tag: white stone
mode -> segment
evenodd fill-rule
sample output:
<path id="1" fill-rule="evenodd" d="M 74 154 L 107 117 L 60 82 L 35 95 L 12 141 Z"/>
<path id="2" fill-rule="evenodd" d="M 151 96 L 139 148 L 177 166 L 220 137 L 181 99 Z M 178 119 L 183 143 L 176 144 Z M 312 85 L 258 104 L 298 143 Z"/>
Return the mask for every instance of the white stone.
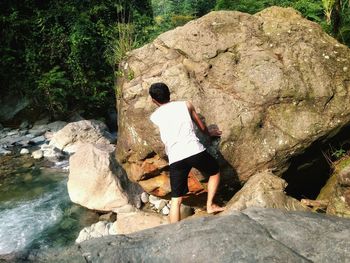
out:
<path id="1" fill-rule="evenodd" d="M 20 152 L 20 154 L 24 155 L 25 154 L 29 154 L 30 152 L 28 149 L 24 148 L 22 148 Z"/>
<path id="2" fill-rule="evenodd" d="M 37 150 L 31 153 L 33 154 L 31 156 L 35 159 L 39 159 L 43 158 L 43 151 L 41 150 Z"/>
<path id="3" fill-rule="evenodd" d="M 163 215 L 168 215 L 170 211 L 171 210 L 167 207 L 169 206 L 167 206 L 163 207 L 163 209 L 161 211 Z"/>
<path id="4" fill-rule="evenodd" d="M 151 195 L 149 195 L 149 202 L 154 205 L 155 205 L 155 203 L 160 201 L 161 199 L 158 197 Z"/>
<path id="5" fill-rule="evenodd" d="M 146 204 L 147 203 L 149 202 L 149 194 L 145 192 L 144 191 L 141 195 L 141 201 Z"/>

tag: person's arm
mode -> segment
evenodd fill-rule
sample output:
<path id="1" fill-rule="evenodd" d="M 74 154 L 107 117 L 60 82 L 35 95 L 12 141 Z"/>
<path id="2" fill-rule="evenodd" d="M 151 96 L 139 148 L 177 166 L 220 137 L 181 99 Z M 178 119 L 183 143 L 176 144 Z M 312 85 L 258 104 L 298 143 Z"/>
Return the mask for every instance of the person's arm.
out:
<path id="1" fill-rule="evenodd" d="M 194 122 L 200 130 L 201 132 L 210 136 L 217 137 L 221 136 L 222 132 L 217 128 L 208 129 L 207 127 L 202 121 L 196 112 L 196 111 L 192 103 L 187 101 L 186 104 L 189 111 L 191 117 Z"/>

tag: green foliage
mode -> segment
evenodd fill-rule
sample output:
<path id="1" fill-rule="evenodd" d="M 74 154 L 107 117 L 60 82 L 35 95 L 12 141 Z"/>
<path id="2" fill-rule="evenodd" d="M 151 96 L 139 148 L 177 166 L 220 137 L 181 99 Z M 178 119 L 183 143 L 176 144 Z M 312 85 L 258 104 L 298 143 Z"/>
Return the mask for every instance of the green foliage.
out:
<path id="1" fill-rule="evenodd" d="M 311 1 L 309 0 L 298 0 L 291 6 L 294 8 L 299 11 L 302 15 L 310 20 L 321 23 L 324 19 L 324 14 L 322 4 L 320 1 L 316 0 Z"/>
<path id="2" fill-rule="evenodd" d="M 87 116 L 104 112 L 109 108 L 113 108 L 115 103 L 114 94 L 114 72 L 116 65 L 128 50 L 132 49 L 138 44 L 134 39 L 141 39 L 144 43 L 148 38 L 144 31 L 144 25 L 152 25 L 152 12 L 150 1 L 141 0 L 123 1 L 106 0 L 101 2 L 96 1 L 67 0 L 63 1 L 37 1 L 31 0 L 15 1 L 5 0 L 0 2 L 0 56 L 0 75 L 2 82 L 2 94 L 14 93 L 20 95 L 41 99 L 35 105 L 56 117 L 68 114 L 77 109 L 84 109 Z M 139 38 L 135 37 L 135 32 L 139 34 Z"/>
<path id="3" fill-rule="evenodd" d="M 61 112 L 66 108 L 66 97 L 70 88 L 71 84 L 69 80 L 65 78 L 65 72 L 61 71 L 58 66 L 56 66 L 48 72 L 41 75 L 41 79 L 37 80 L 37 86 L 40 94 L 43 94 L 45 97 L 45 99 L 48 103 L 48 108 L 52 113 Z"/>
<path id="4" fill-rule="evenodd" d="M 271 6 L 291 7 L 297 10 L 306 18 L 320 24 L 326 32 L 338 38 L 342 42 L 350 46 L 350 1 L 332 0 L 259 0 L 217 0 L 215 8 L 217 10 L 235 10 L 253 14 Z"/>
<path id="5" fill-rule="evenodd" d="M 332 152 L 332 156 L 336 158 L 337 160 L 342 158 L 342 157 L 346 156 L 346 151 L 344 149 L 340 148 L 341 149 L 338 149 Z"/>
<path id="6" fill-rule="evenodd" d="M 216 0 L 152 0 L 153 14 L 155 23 L 151 29 L 150 27 L 150 34 L 152 39 L 161 33 L 171 29 L 178 26 L 181 26 L 193 19 L 197 18 L 206 14 L 215 8 Z"/>

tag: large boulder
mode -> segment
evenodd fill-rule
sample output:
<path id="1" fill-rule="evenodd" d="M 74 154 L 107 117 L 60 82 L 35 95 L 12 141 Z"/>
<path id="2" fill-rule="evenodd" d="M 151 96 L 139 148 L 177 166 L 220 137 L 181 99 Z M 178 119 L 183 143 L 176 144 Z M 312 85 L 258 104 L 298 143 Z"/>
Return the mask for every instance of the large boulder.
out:
<path id="1" fill-rule="evenodd" d="M 260 209 L 247 210 L 220 217 L 214 216 L 182 221 L 178 224 L 172 224 L 158 227 L 127 235 L 118 235 L 89 240 L 67 249 L 52 249 L 39 252 L 35 251 L 28 255 L 22 255 L 23 262 L 110 262 L 322 262 L 326 263 L 345 262 L 350 256 L 350 220 L 335 217 L 303 212 L 287 212 L 276 209 Z"/>
<path id="2" fill-rule="evenodd" d="M 70 198 L 73 202 L 93 210 L 106 211 L 117 211 L 124 208 L 129 208 L 130 204 L 137 205 L 137 203 L 141 203 L 140 196 L 142 192 L 140 187 L 133 184 L 127 177 L 123 171 L 116 162 L 114 156 L 115 147 L 110 144 L 96 144 L 86 143 L 79 146 L 76 153 L 70 157 L 70 168 L 69 177 L 67 185 Z"/>
<path id="3" fill-rule="evenodd" d="M 64 151 L 70 152 L 75 152 L 77 147 L 81 144 L 86 143 L 109 144 L 114 140 L 112 136 L 108 131 L 107 126 L 103 122 L 95 120 L 80 120 L 82 121 L 73 122 L 68 124 L 56 132 L 51 139 L 50 145 Z"/>
<path id="4" fill-rule="evenodd" d="M 264 171 L 249 178 L 249 179 L 240 191 L 238 191 L 230 201 L 226 204 L 226 210 L 221 214 L 226 214 L 231 212 L 233 210 L 244 210 L 249 207 L 276 208 L 291 211 L 307 211 L 311 209 L 303 205 L 297 200 L 291 197 L 286 195 L 284 191 L 287 185 L 286 181 L 274 175 L 268 171 Z"/>
<path id="5" fill-rule="evenodd" d="M 155 82 L 164 82 L 170 87 L 172 100 L 191 100 L 208 125 L 215 124 L 224 132 L 219 143 L 207 145 L 215 156 L 222 162 L 223 178 L 233 182 L 236 172 L 239 180 L 244 182 L 251 176 L 262 170 L 271 169 L 277 176 L 287 169 L 291 157 L 301 153 L 314 142 L 334 135 L 337 131 L 350 122 L 350 50 L 325 33 L 319 25 L 303 18 L 298 12 L 290 8 L 272 7 L 254 15 L 231 11 L 212 12 L 183 26 L 162 34 L 150 44 L 131 52 L 122 67 L 125 77 L 118 80 L 118 102 L 119 126 L 117 158 L 134 181 L 142 181 L 146 172 L 141 172 L 143 163 L 149 158 L 166 158 L 157 130 L 149 120 L 149 116 L 156 108 L 148 94 L 149 86 Z M 158 175 L 163 175 L 164 169 L 162 163 Z M 152 173 L 153 178 L 158 173 Z"/>

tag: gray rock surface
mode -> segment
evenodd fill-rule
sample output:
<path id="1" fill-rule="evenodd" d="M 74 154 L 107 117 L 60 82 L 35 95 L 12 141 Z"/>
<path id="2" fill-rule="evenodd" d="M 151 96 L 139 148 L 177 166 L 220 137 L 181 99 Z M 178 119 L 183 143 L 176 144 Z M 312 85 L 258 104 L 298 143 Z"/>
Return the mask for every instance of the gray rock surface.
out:
<path id="1" fill-rule="evenodd" d="M 32 251 L 29 257 L 23 254 L 22 258 L 30 262 L 89 262 L 214 262 L 332 262 L 346 262 L 350 257 L 350 220 L 306 212 L 285 212 L 281 210 L 273 209 L 250 208 L 242 212 L 237 212 L 221 217 L 213 216 L 183 221 L 177 224 L 162 226 L 128 235 L 122 235 L 112 236 L 90 240 L 64 250 Z"/>

